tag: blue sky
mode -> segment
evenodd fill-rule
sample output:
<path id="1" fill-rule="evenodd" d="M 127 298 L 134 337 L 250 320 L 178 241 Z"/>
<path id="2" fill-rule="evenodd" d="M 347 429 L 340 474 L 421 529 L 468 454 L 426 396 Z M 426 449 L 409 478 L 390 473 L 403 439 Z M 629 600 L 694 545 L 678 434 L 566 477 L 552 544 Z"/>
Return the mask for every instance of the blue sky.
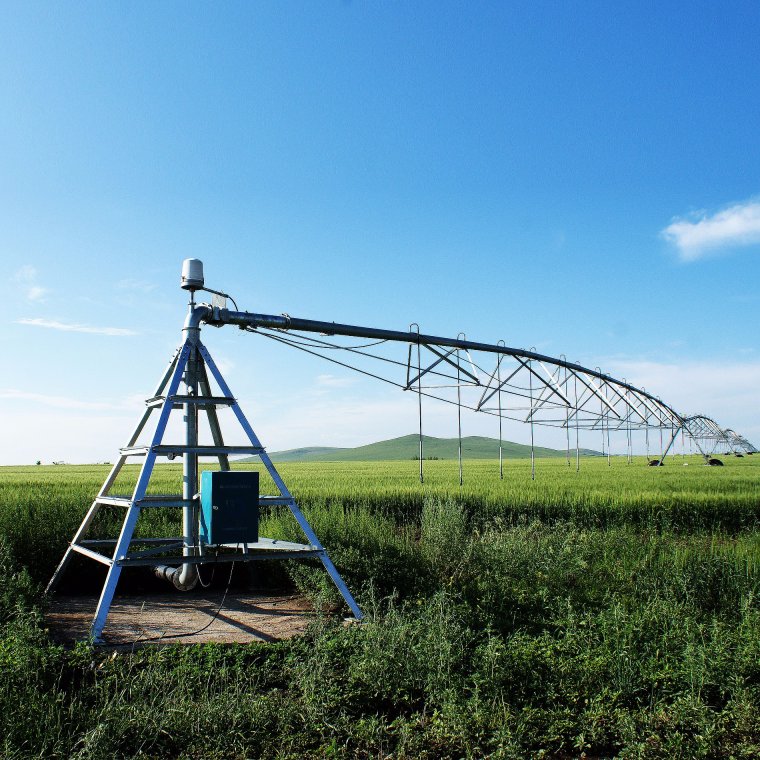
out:
<path id="1" fill-rule="evenodd" d="M 760 440 L 758 328 L 760 257 L 760 153 L 756 150 L 760 107 L 760 7 L 755 3 L 530 3 L 439 2 L 86 3 L 5 3 L 0 6 L 0 267 L 4 306 L 0 332 L 5 371 L 0 383 L 1 463 L 112 460 L 179 338 L 186 301 L 177 284 L 182 258 L 202 258 L 209 286 L 229 290 L 244 309 L 402 329 L 417 320 L 424 331 L 537 348 L 635 379 L 684 413 L 701 412 Z M 405 397 L 237 331 L 208 331 L 205 339 L 270 450 L 308 444 L 354 445 L 415 430 L 414 408 Z M 457 434 L 450 410 L 430 410 L 430 434 Z M 491 420 L 467 419 L 465 433 L 493 434 Z M 509 437 L 527 441 L 528 431 L 515 429 Z M 538 443 L 556 443 L 549 432 Z"/>

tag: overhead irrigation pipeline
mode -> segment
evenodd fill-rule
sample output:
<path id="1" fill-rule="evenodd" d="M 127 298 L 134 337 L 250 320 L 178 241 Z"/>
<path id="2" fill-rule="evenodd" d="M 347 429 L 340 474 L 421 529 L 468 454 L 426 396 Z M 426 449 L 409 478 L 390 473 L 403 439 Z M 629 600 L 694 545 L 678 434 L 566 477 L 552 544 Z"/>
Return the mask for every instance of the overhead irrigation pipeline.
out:
<path id="1" fill-rule="evenodd" d="M 230 324 L 285 344 L 419 395 L 421 440 L 422 396 L 433 398 L 475 411 L 527 423 L 566 429 L 569 443 L 570 430 L 591 430 L 602 432 L 602 450 L 609 452 L 610 432 L 626 432 L 629 457 L 632 449 L 631 435 L 634 430 L 647 430 L 653 429 L 661 431 L 660 463 L 681 433 L 695 442 L 701 454 L 708 456 L 721 444 L 734 452 L 755 453 L 756 449 L 745 438 L 702 415 L 684 416 L 647 390 L 583 365 L 529 350 L 468 340 L 461 334 L 456 338 L 423 334 L 416 329 L 400 331 L 298 318 L 287 315 L 269 315 L 227 309 L 224 299 L 213 306 L 195 306 L 192 319 L 219 327 Z M 388 348 L 400 343 L 407 347 L 406 357 L 394 356 Z M 338 338 L 360 338 L 371 342 L 353 346 L 341 344 Z M 495 355 L 495 362 L 487 367 L 479 355 Z M 662 440 L 662 432 L 668 430 L 670 441 Z M 470 403 L 462 393 L 475 394 Z M 337 349 L 345 360 L 335 359 Z M 405 372 L 405 377 L 398 378 L 399 371 Z"/>
<path id="2" fill-rule="evenodd" d="M 210 323 L 234 324 L 246 328 L 268 328 L 287 331 L 318 333 L 329 336 L 337 335 L 428 346 L 449 347 L 457 350 L 485 352 L 551 364 L 575 372 L 579 372 L 607 383 L 611 383 L 644 397 L 666 410 L 677 420 L 682 421 L 681 417 L 672 409 L 644 390 L 615 379 L 610 376 L 574 363 L 534 352 L 500 345 L 477 342 L 464 339 L 419 334 L 413 331 L 406 332 L 294 318 L 287 315 L 277 316 L 223 310 L 215 310 L 214 318 L 206 321 Z"/>

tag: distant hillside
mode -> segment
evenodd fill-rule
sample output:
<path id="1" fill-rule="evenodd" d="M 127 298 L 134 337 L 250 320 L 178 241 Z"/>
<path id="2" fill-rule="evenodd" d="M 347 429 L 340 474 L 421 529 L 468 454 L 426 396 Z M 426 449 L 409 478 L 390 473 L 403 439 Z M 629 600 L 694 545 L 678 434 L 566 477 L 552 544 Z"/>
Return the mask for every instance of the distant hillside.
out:
<path id="1" fill-rule="evenodd" d="M 418 436 L 414 434 L 404 436 L 353 448 L 308 447 L 269 453 L 274 462 L 307 461 L 316 462 L 325 461 L 373 461 L 406 460 L 416 458 L 418 454 Z M 472 459 L 489 459 L 498 456 L 498 440 L 479 436 L 469 436 L 462 439 L 463 458 Z M 457 458 L 458 450 L 457 438 L 447 439 L 423 436 L 424 457 L 452 460 Z M 530 458 L 530 446 L 511 442 L 504 441 L 502 446 L 504 458 L 519 459 Z M 535 447 L 536 457 L 565 457 L 566 451 L 540 447 Z M 600 456 L 599 452 L 587 449 L 580 449 L 583 456 Z"/>

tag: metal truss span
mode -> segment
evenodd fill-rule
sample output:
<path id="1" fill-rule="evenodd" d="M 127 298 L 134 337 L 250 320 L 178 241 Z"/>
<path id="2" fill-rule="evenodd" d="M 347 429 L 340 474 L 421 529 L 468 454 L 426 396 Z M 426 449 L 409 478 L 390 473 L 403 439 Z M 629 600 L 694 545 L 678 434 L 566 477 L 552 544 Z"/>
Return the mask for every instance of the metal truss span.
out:
<path id="1" fill-rule="evenodd" d="M 744 437 L 729 428 L 722 429 L 714 419 L 703 415 L 696 415 L 684 419 L 684 428 L 699 450 L 704 456 L 710 456 L 718 450 L 722 453 L 739 455 L 759 453 L 757 449 Z"/>
<path id="2" fill-rule="evenodd" d="M 473 411 L 530 424 L 577 430 L 596 430 L 605 433 L 626 431 L 629 443 L 632 431 L 656 429 L 670 432 L 670 442 L 663 452 L 663 458 L 680 432 L 696 441 L 701 453 L 708 455 L 707 442 L 724 443 L 733 450 L 756 451 L 748 441 L 733 431 L 721 429 L 710 417 L 685 417 L 655 395 L 627 382 L 581 364 L 523 349 L 508 347 L 503 341 L 493 344 L 469 341 L 463 333 L 454 338 L 422 334 L 415 323 L 405 332 L 279 316 L 236 311 L 208 306 L 205 321 L 216 326 L 231 324 L 413 393 L 423 397 L 433 398 Z"/>

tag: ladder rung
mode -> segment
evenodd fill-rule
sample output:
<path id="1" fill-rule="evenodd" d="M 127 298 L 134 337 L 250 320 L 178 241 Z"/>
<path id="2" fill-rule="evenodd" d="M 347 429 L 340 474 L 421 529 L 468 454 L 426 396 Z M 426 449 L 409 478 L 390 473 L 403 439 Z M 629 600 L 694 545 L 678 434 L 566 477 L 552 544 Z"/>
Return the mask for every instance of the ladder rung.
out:
<path id="1" fill-rule="evenodd" d="M 156 545 L 173 545 L 182 544 L 183 537 L 165 538 L 142 538 L 133 536 L 129 545 L 135 544 Z M 117 537 L 108 539 L 89 539 L 81 540 L 79 545 L 87 547 L 94 546 L 114 546 L 118 541 Z"/>
<path id="2" fill-rule="evenodd" d="M 166 397 L 154 397 L 156 398 L 146 400 L 146 407 L 150 408 L 154 408 L 163 406 Z M 177 403 L 172 403 L 172 410 L 178 410 L 182 409 L 182 405 Z"/>
<path id="3" fill-rule="evenodd" d="M 73 543 L 71 545 L 72 550 L 78 553 L 88 557 L 108 566 L 111 566 L 113 563 L 112 559 L 104 555 Z"/>
<path id="4" fill-rule="evenodd" d="M 120 453 L 125 456 L 143 456 L 151 451 L 160 456 L 164 456 L 168 454 L 181 455 L 192 453 L 201 456 L 211 456 L 245 454 L 259 454 L 264 452 L 264 447 L 246 446 L 199 446 L 191 447 L 179 445 L 157 445 L 152 447 L 148 446 L 127 447 L 120 449 Z"/>
<path id="5" fill-rule="evenodd" d="M 220 396 L 198 396 L 174 395 L 171 399 L 175 402 L 183 404 L 188 403 L 190 404 L 203 405 L 230 406 L 236 403 L 236 399 L 232 397 Z"/>
<path id="6" fill-rule="evenodd" d="M 239 552 L 228 554 L 221 554 L 216 557 L 210 555 L 200 556 L 186 556 L 160 557 L 160 563 L 169 565 L 190 564 L 196 565 L 203 564 L 213 564 L 217 562 L 245 562 L 289 558 L 287 559 L 316 557 L 324 555 L 326 550 L 311 547 L 300 549 L 286 549 L 273 547 L 260 551 L 253 551 L 246 554 Z M 151 566 L 156 564 L 159 560 L 156 556 L 148 557 L 140 557 L 128 556 L 116 559 L 116 564 L 120 566 Z M 238 545 L 225 545 L 224 548 L 233 548 Z"/>
<path id="7" fill-rule="evenodd" d="M 191 499 L 184 499 L 180 496 L 168 495 L 154 495 L 147 496 L 138 502 L 139 508 L 179 507 L 192 506 L 195 502 Z"/>
<path id="8" fill-rule="evenodd" d="M 151 448 L 147 446 L 133 446 L 131 447 L 125 447 L 120 449 L 120 453 L 124 456 L 139 456 L 146 455 Z"/>
<path id="9" fill-rule="evenodd" d="M 186 500 L 177 495 L 150 495 L 134 503 L 141 508 L 166 507 L 181 507 L 190 506 L 194 503 L 193 500 Z M 132 506 L 133 501 L 132 497 L 127 495 L 117 495 L 113 496 L 102 496 L 96 498 L 97 503 L 104 505 L 126 507 Z"/>
<path id="10" fill-rule="evenodd" d="M 192 453 L 202 456 L 210 456 L 242 454 L 258 454 L 264 451 L 264 447 L 250 446 L 197 446 L 191 447 L 179 445 L 158 445 L 152 448 L 154 452 L 159 455 L 174 454 L 179 455 L 187 453 Z"/>
<path id="11" fill-rule="evenodd" d="M 236 403 L 236 399 L 232 397 L 218 396 L 192 396 L 175 394 L 171 396 L 171 400 L 175 406 L 174 408 L 178 408 L 183 404 L 190 404 L 206 406 L 230 406 Z M 160 395 L 146 400 L 146 406 L 151 407 L 162 406 L 167 397 Z"/>
<path id="12" fill-rule="evenodd" d="M 103 505 L 129 507 L 132 503 L 131 497 L 127 496 L 100 496 L 96 498 L 96 503 Z"/>
<path id="13" fill-rule="evenodd" d="M 309 553 L 322 551 L 315 546 L 308 544 L 302 544 L 273 538 L 260 537 L 257 543 L 248 544 L 248 549 L 252 551 L 271 550 L 294 553 L 309 552 Z M 230 548 L 234 548 L 236 544 L 223 544 L 221 545 Z"/>
<path id="14" fill-rule="evenodd" d="M 181 496 L 167 495 L 150 495 L 135 503 L 141 508 L 182 507 L 193 505 L 194 500 L 185 500 Z M 110 506 L 129 507 L 133 502 L 132 497 L 128 495 L 110 495 L 95 498 L 98 504 Z M 259 502 L 260 506 L 278 506 L 291 505 L 294 501 L 293 497 L 273 496 L 259 496 Z"/>

